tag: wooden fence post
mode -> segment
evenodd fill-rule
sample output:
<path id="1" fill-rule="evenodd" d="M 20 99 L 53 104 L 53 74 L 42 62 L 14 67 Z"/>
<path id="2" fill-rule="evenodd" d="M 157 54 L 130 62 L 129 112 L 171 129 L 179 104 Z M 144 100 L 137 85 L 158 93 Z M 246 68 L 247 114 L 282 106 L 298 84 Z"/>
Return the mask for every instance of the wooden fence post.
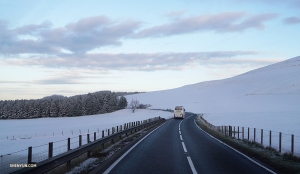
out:
<path id="1" fill-rule="evenodd" d="M 70 144 L 70 138 L 68 138 L 68 142 L 67 149 L 68 151 L 71 150 L 70 146 L 71 142 Z M 67 161 L 67 167 L 70 168 L 71 166 L 71 160 L 69 161 Z"/>
<path id="2" fill-rule="evenodd" d="M 71 148 L 70 147 L 71 142 L 70 144 L 70 138 L 68 138 L 68 140 L 67 144 L 68 142 L 67 146 L 67 150 L 68 152 Z"/>
<path id="3" fill-rule="evenodd" d="M 248 126 L 248 142 L 250 139 L 250 128 Z"/>
<path id="4" fill-rule="evenodd" d="M 242 140 L 244 140 L 244 127 L 242 127 Z"/>
<path id="5" fill-rule="evenodd" d="M 263 129 L 261 129 L 261 145 L 263 145 Z"/>
<path id="6" fill-rule="evenodd" d="M 291 152 L 293 156 L 294 154 L 294 135 L 292 133 L 291 138 Z"/>
<path id="7" fill-rule="evenodd" d="M 254 128 L 254 142 L 256 142 L 256 128 Z"/>
<path id="8" fill-rule="evenodd" d="M 87 144 L 90 143 L 90 134 L 88 132 L 87 137 Z M 90 156 L 91 152 L 92 151 L 88 151 L 87 153 L 87 157 L 90 157 L 91 155 Z"/>
<path id="9" fill-rule="evenodd" d="M 48 151 L 48 158 L 54 157 L 53 156 L 53 142 L 49 142 L 49 144 L 48 148 L 49 146 Z"/>
<path id="10" fill-rule="evenodd" d="M 30 164 L 32 163 L 32 146 L 31 146 L 29 147 L 28 148 L 28 161 L 27 159 L 29 165 Z"/>
<path id="11" fill-rule="evenodd" d="M 236 132 L 235 129 L 235 125 L 234 128 L 233 132 L 234 134 L 234 139 L 235 137 Z"/>
<path id="12" fill-rule="evenodd" d="M 279 132 L 279 151 L 281 154 L 281 146 L 282 138 L 282 134 L 283 133 Z"/>
<path id="13" fill-rule="evenodd" d="M 270 129 L 269 134 L 269 147 L 272 147 L 272 133 Z"/>
<path id="14" fill-rule="evenodd" d="M 79 148 L 82 144 L 82 135 L 79 135 Z"/>

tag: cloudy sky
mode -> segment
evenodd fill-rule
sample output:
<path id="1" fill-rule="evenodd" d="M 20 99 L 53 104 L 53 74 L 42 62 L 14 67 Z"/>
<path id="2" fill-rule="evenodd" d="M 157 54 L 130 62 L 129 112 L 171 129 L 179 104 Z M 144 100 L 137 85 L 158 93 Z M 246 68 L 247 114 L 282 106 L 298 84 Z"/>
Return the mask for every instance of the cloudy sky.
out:
<path id="1" fill-rule="evenodd" d="M 70 96 L 103 90 L 120 91 L 152 91 L 175 88 L 189 84 L 212 80 L 227 78 L 261 67 L 300 55 L 299 43 L 300 37 L 300 0 L 225 0 L 174 0 L 170 1 L 152 0 L 146 1 L 128 0 L 124 1 L 116 0 L 103 1 L 99 0 L 25 0 L 0 0 L 0 100 L 29 99 L 35 99 L 55 94 Z"/>

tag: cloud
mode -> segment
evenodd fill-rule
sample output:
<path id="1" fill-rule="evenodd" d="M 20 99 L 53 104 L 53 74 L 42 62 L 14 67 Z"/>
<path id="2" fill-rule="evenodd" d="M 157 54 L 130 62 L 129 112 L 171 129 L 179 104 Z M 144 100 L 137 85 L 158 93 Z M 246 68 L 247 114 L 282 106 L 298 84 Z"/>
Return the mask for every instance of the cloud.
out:
<path id="1" fill-rule="evenodd" d="M 181 10 L 179 11 L 173 11 L 169 13 L 165 14 L 165 16 L 171 18 L 175 18 L 175 19 L 183 15 L 186 11 L 187 10 Z"/>
<path id="2" fill-rule="evenodd" d="M 285 18 L 283 21 L 284 24 L 288 24 L 292 25 L 293 24 L 299 24 L 300 22 L 300 18 L 298 17 L 292 16 L 294 17 Z"/>
<path id="3" fill-rule="evenodd" d="M 95 74 L 87 74 L 87 72 L 83 71 L 75 72 L 71 70 L 65 71 L 67 70 L 62 70 L 58 71 L 54 71 L 51 73 L 51 77 L 46 78 L 37 80 L 26 81 L 18 80 L 19 81 L 13 80 L 0 80 L 0 84 L 17 84 L 36 85 L 50 85 L 69 84 L 100 84 L 98 83 L 90 82 L 87 80 L 91 79 L 95 79 L 112 78 L 116 78 L 114 77 L 109 76 L 106 74 L 105 76 L 96 74 L 93 72 Z M 105 84 L 103 83 L 101 82 L 101 84 Z"/>
<path id="4" fill-rule="evenodd" d="M 143 29 L 140 29 L 141 22 L 132 20 L 114 21 L 105 16 L 99 16 L 84 18 L 61 27 L 53 28 L 51 22 L 47 21 L 37 24 L 26 25 L 16 28 L 10 29 L 6 21 L 0 21 L 0 54 L 10 57 L 8 55 L 33 54 L 46 54 L 50 57 L 55 56 L 59 57 L 66 52 L 77 56 L 82 55 L 91 50 L 102 47 L 109 46 L 117 46 L 122 45 L 123 40 L 126 39 L 152 37 L 162 37 L 210 30 L 218 33 L 235 32 L 241 32 L 251 28 L 260 29 L 265 28 L 264 23 L 272 19 L 276 18 L 276 14 L 271 13 L 248 16 L 244 13 L 234 12 L 223 13 L 212 15 L 207 15 L 193 16 L 185 18 L 180 17 L 185 11 L 178 11 L 167 14 L 170 16 L 176 16 L 173 20 L 168 23 Z"/>
<path id="5" fill-rule="evenodd" d="M 74 68 L 91 69 L 107 71 L 112 70 L 132 70 L 143 71 L 166 70 L 173 70 L 184 69 L 186 66 L 194 64 L 201 64 L 208 61 L 220 58 L 230 58 L 244 56 L 255 55 L 260 54 L 254 51 L 217 51 L 215 52 L 195 52 L 173 53 L 140 53 L 118 54 L 99 53 L 91 54 L 86 54 L 78 56 L 74 55 L 65 54 L 60 57 L 54 57 L 50 59 L 42 57 L 30 58 L 6 59 L 0 61 L 0 65 L 27 66 L 40 66 L 52 68 Z"/>
<path id="6" fill-rule="evenodd" d="M 275 19 L 278 15 L 274 13 L 266 13 L 252 16 L 248 17 L 245 13 L 237 12 L 226 12 L 228 13 L 223 13 L 212 15 L 205 15 L 195 16 L 184 18 L 178 18 L 171 22 L 157 26 L 146 28 L 138 32 L 134 36 L 135 38 L 156 37 L 163 37 L 183 34 L 196 32 L 203 31 L 214 31 L 218 33 L 237 32 L 242 32 L 246 30 L 252 28 L 263 30 L 265 26 L 264 23 L 270 20 Z"/>
<path id="7" fill-rule="evenodd" d="M 97 48 L 105 46 L 118 45 L 122 44 L 121 40 L 134 33 L 141 23 L 139 22 L 131 20 L 127 20 L 120 22 L 113 22 L 108 18 L 104 16 L 96 16 L 82 19 L 76 22 L 67 24 L 63 27 L 57 28 L 50 28 L 51 24 L 50 22 L 46 22 L 36 25 L 27 25 L 9 30 L 7 23 L 3 21 L 0 21 L 0 54 L 20 54 L 25 53 L 29 54 L 34 53 L 40 53 L 56 55 L 61 53 L 65 50 L 75 54 L 83 54 L 88 51 Z M 28 38 L 23 39 L 24 36 Z M 36 39 L 29 38 L 31 37 L 36 38 Z"/>

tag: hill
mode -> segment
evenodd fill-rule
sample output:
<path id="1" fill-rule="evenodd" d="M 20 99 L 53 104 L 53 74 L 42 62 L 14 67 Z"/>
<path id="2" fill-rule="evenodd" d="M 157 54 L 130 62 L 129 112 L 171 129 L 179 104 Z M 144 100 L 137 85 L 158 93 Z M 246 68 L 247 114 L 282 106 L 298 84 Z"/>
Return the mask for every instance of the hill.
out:
<path id="1" fill-rule="evenodd" d="M 297 127 L 300 123 L 300 109 L 299 105 L 300 101 L 300 56 L 254 70 L 248 72 L 243 74 L 222 80 L 210 81 L 189 85 L 174 89 L 125 96 L 127 100 L 136 99 L 141 103 L 151 104 L 153 108 L 168 109 L 172 109 L 177 105 L 181 105 L 185 106 L 186 110 L 195 113 L 205 113 L 204 117 L 210 122 L 217 125 L 225 125 L 248 126 L 292 133 L 300 135 L 300 131 Z"/>

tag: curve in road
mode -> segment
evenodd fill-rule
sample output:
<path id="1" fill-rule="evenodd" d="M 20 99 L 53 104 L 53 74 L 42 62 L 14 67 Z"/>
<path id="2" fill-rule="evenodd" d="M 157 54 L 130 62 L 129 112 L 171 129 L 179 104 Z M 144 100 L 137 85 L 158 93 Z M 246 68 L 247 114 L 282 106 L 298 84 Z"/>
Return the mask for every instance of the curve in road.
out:
<path id="1" fill-rule="evenodd" d="M 131 173 L 150 173 L 154 174 L 165 173 L 179 174 L 186 173 L 231 173 L 229 174 L 238 173 L 248 174 L 259 173 L 274 173 L 274 172 L 262 166 L 258 165 L 247 157 L 215 139 L 200 129 L 195 125 L 194 120 L 197 115 L 187 113 L 185 120 L 172 119 L 150 133 L 136 144 L 123 155 L 106 170 L 105 173 Z"/>

